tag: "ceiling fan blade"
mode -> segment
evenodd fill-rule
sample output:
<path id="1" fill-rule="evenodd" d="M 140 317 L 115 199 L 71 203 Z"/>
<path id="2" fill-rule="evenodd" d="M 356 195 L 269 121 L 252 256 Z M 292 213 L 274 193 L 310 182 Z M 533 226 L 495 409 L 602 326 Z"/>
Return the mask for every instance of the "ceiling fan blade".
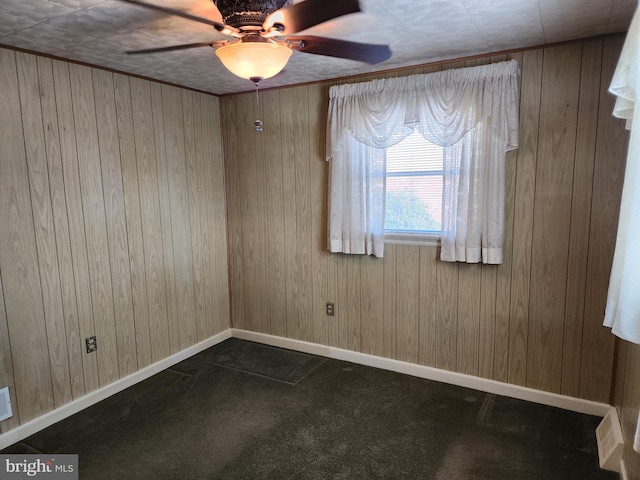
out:
<path id="1" fill-rule="evenodd" d="M 371 64 L 375 64 L 380 63 L 390 58 L 392 53 L 387 45 L 383 45 L 367 44 L 330 38 L 314 36 L 288 36 L 286 39 L 287 44 L 294 50 L 301 52 L 355 60 Z"/>
<path id="2" fill-rule="evenodd" d="M 197 22 L 206 24 L 214 27 L 219 31 L 225 31 L 234 32 L 238 30 L 234 28 L 206 18 L 193 15 L 183 11 L 167 7 L 156 5 L 138 0 L 119 0 L 124 2 L 133 4 L 145 8 L 151 9 Z"/>
<path id="3" fill-rule="evenodd" d="M 215 47 L 230 43 L 226 41 L 220 41 L 218 42 L 204 42 L 188 44 L 178 45 L 147 49 L 137 50 L 124 52 L 130 54 L 144 54 L 165 52 L 170 51 L 187 49 L 208 46 Z"/>
<path id="4" fill-rule="evenodd" d="M 265 30 L 268 31 L 275 26 L 284 35 L 292 34 L 302 31 L 329 20 L 348 14 L 360 12 L 360 9 L 358 0 L 305 0 L 303 1 L 278 10 L 269 15 L 264 23 Z"/>

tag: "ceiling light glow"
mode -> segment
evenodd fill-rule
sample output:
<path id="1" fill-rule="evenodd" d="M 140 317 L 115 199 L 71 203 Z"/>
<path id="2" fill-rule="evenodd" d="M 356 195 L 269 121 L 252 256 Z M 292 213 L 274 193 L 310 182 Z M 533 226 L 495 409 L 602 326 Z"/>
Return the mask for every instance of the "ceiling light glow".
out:
<path id="1" fill-rule="evenodd" d="M 286 65 L 292 53 L 291 49 L 281 44 L 262 42 L 249 42 L 245 41 L 235 43 L 218 48 L 215 53 L 220 59 L 226 68 L 239 77 L 247 79 L 265 79 L 273 77 L 281 71 Z"/>

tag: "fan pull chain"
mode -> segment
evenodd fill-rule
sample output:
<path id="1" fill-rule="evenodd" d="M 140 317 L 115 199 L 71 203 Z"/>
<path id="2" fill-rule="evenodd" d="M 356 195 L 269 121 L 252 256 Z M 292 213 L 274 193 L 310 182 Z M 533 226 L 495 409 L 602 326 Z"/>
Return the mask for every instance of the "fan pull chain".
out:
<path id="1" fill-rule="evenodd" d="M 259 87 L 261 78 L 254 80 L 254 84 L 256 88 L 255 90 L 256 106 L 256 116 L 257 118 L 254 123 L 256 132 L 263 132 L 263 122 L 264 121 L 260 120 L 261 114 L 260 96 Z"/>

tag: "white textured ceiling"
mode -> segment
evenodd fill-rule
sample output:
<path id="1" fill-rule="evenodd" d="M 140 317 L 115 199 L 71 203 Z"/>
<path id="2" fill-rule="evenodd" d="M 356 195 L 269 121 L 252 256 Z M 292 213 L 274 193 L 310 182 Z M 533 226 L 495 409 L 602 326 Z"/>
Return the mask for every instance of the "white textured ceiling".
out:
<path id="1" fill-rule="evenodd" d="M 294 52 L 285 70 L 277 76 L 264 82 L 265 88 L 322 80 L 473 55 L 626 31 L 637 4 L 637 0 L 360 0 L 362 13 L 346 16 L 310 29 L 306 33 L 363 42 L 390 44 L 393 58 L 374 66 L 352 61 Z M 210 47 L 135 56 L 126 55 L 123 51 L 179 44 L 228 39 L 206 25 L 152 11 L 115 0 L 0 0 L 0 45 L 12 46 L 113 69 L 217 94 L 223 94 L 251 90 L 252 84 L 229 73 L 221 64 Z M 180 9 L 221 22 L 221 16 L 210 0 L 146 0 L 152 3 Z"/>

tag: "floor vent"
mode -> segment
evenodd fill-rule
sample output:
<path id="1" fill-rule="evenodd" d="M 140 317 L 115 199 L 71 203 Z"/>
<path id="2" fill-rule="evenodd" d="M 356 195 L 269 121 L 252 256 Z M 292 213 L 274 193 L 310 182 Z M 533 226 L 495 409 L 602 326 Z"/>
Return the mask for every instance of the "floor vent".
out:
<path id="1" fill-rule="evenodd" d="M 10 399 L 9 387 L 5 387 L 0 390 L 0 422 L 13 416 Z"/>
<path id="2" fill-rule="evenodd" d="M 596 429 L 596 433 L 598 448 L 599 463 L 601 468 L 607 470 L 614 471 L 619 473 L 623 450 L 623 437 L 619 419 L 616 408 L 610 408 L 607 414 Z"/>

